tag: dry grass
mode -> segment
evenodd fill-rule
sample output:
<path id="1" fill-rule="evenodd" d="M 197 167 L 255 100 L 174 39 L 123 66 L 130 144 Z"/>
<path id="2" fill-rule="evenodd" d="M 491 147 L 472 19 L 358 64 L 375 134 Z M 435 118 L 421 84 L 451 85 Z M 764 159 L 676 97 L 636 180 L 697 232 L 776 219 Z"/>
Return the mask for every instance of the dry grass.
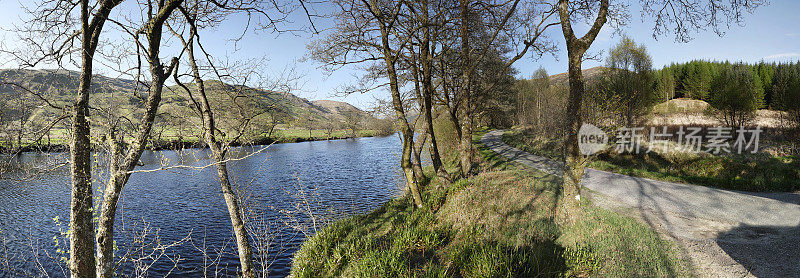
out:
<path id="1" fill-rule="evenodd" d="M 709 105 L 706 101 L 682 98 L 670 100 L 659 104 L 654 107 L 647 123 L 648 126 L 673 126 L 677 125 L 692 126 L 717 126 L 721 124 L 719 120 L 708 112 Z M 767 128 L 782 128 L 789 124 L 786 120 L 785 113 L 780 111 L 762 109 L 757 111 L 755 117 L 751 123 L 754 126 L 759 126 Z"/>
<path id="2" fill-rule="evenodd" d="M 647 153 L 646 141 L 639 154 L 621 153 L 609 151 L 599 153 L 589 166 L 598 169 L 633 176 L 642 177 L 673 182 L 687 183 L 727 189 L 750 191 L 777 191 L 792 192 L 800 190 L 800 160 L 797 156 L 773 155 L 780 146 L 775 143 L 780 138 L 767 136 L 767 140 L 760 143 L 770 150 L 752 154 L 748 153 L 724 155 L 713 155 L 705 153 L 668 152 L 662 153 L 655 151 Z M 503 134 L 503 140 L 508 144 L 534 154 L 555 159 L 561 159 L 560 153 L 554 153 L 549 146 L 559 145 L 560 141 L 544 138 L 535 133 L 516 129 Z"/>
<path id="3" fill-rule="evenodd" d="M 557 188 L 557 183 L 553 182 L 554 177 L 536 176 L 528 172 L 514 171 L 484 172 L 473 179 L 473 183 L 481 185 L 468 187 L 459 192 L 448 197 L 447 201 L 437 215 L 441 222 L 450 223 L 455 230 L 462 231 L 477 228 L 488 231 L 483 235 L 488 240 L 507 240 L 515 246 L 522 246 L 527 244 L 526 240 L 534 239 L 539 240 L 553 240 L 552 236 L 556 234 L 557 228 L 552 221 Z"/>

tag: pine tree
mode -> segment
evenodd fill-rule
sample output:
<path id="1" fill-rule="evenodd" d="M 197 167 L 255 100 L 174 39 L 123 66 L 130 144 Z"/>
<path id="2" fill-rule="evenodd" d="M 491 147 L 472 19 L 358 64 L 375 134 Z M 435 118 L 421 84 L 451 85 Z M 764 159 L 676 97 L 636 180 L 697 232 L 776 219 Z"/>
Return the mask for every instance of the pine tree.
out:
<path id="1" fill-rule="evenodd" d="M 711 84 L 708 99 L 709 105 L 717 111 L 720 119 L 726 125 L 735 128 L 743 126 L 751 122 L 757 109 L 763 106 L 763 88 L 760 79 L 757 75 L 745 65 L 737 64 L 726 68 L 715 78 Z"/>

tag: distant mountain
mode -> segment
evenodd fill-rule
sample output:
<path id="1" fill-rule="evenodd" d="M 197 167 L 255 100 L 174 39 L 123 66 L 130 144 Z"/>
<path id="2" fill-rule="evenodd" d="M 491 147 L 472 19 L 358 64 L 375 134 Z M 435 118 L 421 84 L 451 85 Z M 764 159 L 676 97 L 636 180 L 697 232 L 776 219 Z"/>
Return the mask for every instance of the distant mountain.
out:
<path id="1" fill-rule="evenodd" d="M 0 80 L 13 82 L 35 91 L 43 93 L 56 102 L 74 101 L 79 83 L 79 72 L 64 70 L 34 70 L 0 69 Z M 370 114 L 344 102 L 325 100 L 311 101 L 296 96 L 290 93 L 274 92 L 250 88 L 246 89 L 260 92 L 268 97 L 260 99 L 268 105 L 282 105 L 289 114 L 294 118 L 310 115 L 317 120 L 333 119 L 344 120 L 344 115 L 351 113 L 364 120 L 373 118 Z M 92 94 L 96 99 L 105 99 L 124 104 L 122 109 L 142 103 L 144 95 L 140 94 L 135 94 L 137 83 L 132 80 L 97 75 L 93 77 Z M 164 90 L 162 97 L 162 109 L 177 106 L 187 106 L 190 102 L 188 97 L 176 90 Z M 206 81 L 210 99 L 222 97 L 213 95 L 215 90 L 229 91 L 237 88 L 232 85 L 216 81 Z M 0 97 L 9 97 L 13 94 L 20 93 L 22 90 L 12 85 L 0 85 Z M 140 87 L 139 92 L 145 91 Z M 193 84 L 188 84 L 191 88 Z M 146 84 L 137 84 L 141 86 Z"/>
<path id="2" fill-rule="evenodd" d="M 603 71 L 606 67 L 600 66 L 582 70 L 584 82 L 589 82 L 600 78 Z M 563 85 L 567 86 L 569 81 L 568 71 L 564 73 L 557 74 L 549 76 L 551 84 L 558 85 Z"/>
<path id="3" fill-rule="evenodd" d="M 15 69 L 0 69 L 0 79 L 17 83 L 33 90 L 51 95 L 62 96 L 74 95 L 77 91 L 79 84 L 79 72 L 64 70 L 37 70 Z M 100 75 L 93 76 L 93 93 L 108 91 L 124 91 L 129 92 L 135 89 L 136 84 L 133 80 L 129 80 L 117 78 L 110 78 Z M 0 85 L 0 92 L 14 92 L 20 90 L 14 86 L 8 85 Z"/>
<path id="4" fill-rule="evenodd" d="M 339 101 L 327 100 L 317 100 L 310 103 L 316 106 L 322 108 L 323 115 L 344 120 L 347 116 L 354 115 L 360 119 L 371 118 L 372 116 L 366 113 L 360 109 L 348 103 Z"/>

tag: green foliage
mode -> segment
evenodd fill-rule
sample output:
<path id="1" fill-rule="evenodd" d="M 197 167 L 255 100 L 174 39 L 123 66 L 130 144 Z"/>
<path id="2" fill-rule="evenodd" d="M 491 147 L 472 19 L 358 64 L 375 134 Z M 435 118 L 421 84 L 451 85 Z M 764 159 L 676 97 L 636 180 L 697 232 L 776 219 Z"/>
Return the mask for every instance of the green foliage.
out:
<path id="1" fill-rule="evenodd" d="M 679 259 L 679 248 L 673 244 L 661 238 L 657 232 L 639 221 L 616 213 L 587 204 L 583 206 L 584 212 L 583 218 L 575 225 L 564 227 L 559 243 L 569 247 L 565 255 L 568 264 L 573 266 L 567 276 L 576 277 L 596 276 L 601 277 L 692 277 L 693 273 L 687 262 Z"/>
<path id="2" fill-rule="evenodd" d="M 656 85 L 656 95 L 659 100 L 667 101 L 675 97 L 675 93 L 676 87 L 674 74 L 671 69 L 665 67 L 665 69 L 654 72 Z"/>
<path id="3" fill-rule="evenodd" d="M 794 123 L 795 127 L 796 128 L 800 129 L 800 63 L 795 64 L 782 64 L 778 65 L 774 72 L 772 83 L 771 91 L 773 95 L 773 108 L 786 112 L 786 115 L 789 120 Z"/>
<path id="4" fill-rule="evenodd" d="M 695 99 L 706 100 L 710 88 L 710 84 L 713 79 L 710 63 L 694 61 L 688 64 L 684 70 L 685 77 L 682 81 L 685 96 Z"/>
<path id="5" fill-rule="evenodd" d="M 737 64 L 726 68 L 712 82 L 710 88 L 710 93 L 707 101 L 711 107 L 719 111 L 719 114 L 726 125 L 733 127 L 738 127 L 746 125 L 753 119 L 755 111 L 763 106 L 763 87 L 759 77 L 754 72 L 744 65 Z"/>
<path id="6" fill-rule="evenodd" d="M 591 248 L 577 244 L 566 249 L 564 255 L 565 262 L 568 268 L 573 270 L 577 273 L 593 273 L 599 270 L 601 265 L 601 261 L 596 254 Z"/>
<path id="7" fill-rule="evenodd" d="M 637 45 L 630 37 L 624 36 L 619 43 L 610 50 L 610 55 L 607 60 L 607 67 L 599 87 L 601 99 L 613 101 L 613 106 L 628 127 L 640 122 L 658 100 L 655 90 L 655 79 L 652 70 L 652 61 L 644 45 Z"/>
<path id="8" fill-rule="evenodd" d="M 674 85 L 674 93 L 671 98 L 684 97 L 707 101 L 712 82 L 732 64 L 728 62 L 719 62 L 696 60 L 685 63 L 669 65 L 658 71 L 657 76 L 658 90 L 663 97 L 663 92 L 669 92 L 669 79 Z M 768 63 L 763 61 L 756 64 L 737 64 L 737 66 L 749 68 L 758 79 L 763 93 L 763 107 L 774 109 L 780 109 L 781 103 L 780 94 L 785 93 L 781 89 L 784 85 L 800 78 L 791 75 L 790 71 L 797 71 L 800 67 L 800 63 Z"/>

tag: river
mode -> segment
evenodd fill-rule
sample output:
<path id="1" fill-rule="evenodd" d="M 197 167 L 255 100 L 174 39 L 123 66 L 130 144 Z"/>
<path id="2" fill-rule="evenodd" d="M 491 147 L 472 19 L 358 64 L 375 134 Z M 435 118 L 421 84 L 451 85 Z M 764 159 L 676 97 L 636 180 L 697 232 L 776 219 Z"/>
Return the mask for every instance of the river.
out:
<path id="1" fill-rule="evenodd" d="M 229 168 L 252 217 L 249 222 L 251 234 L 263 235 L 254 247 L 269 240 L 267 257 L 256 257 L 257 261 L 268 261 L 269 277 L 285 277 L 290 270 L 292 257 L 305 238 L 301 230 L 313 231 L 308 211 L 312 211 L 315 219 L 333 219 L 374 209 L 400 193 L 399 186 L 402 182 L 398 164 L 400 142 L 397 136 L 276 144 L 244 159 L 231 162 Z M 120 262 L 120 275 L 135 276 L 143 273 L 149 277 L 172 277 L 235 276 L 238 262 L 231 226 L 214 167 L 201 169 L 178 168 L 133 174 L 123 192 L 115 226 L 116 255 Z M 69 216 L 70 186 L 67 166 L 23 180 L 0 180 L 0 245 L 0 277 L 15 277 L 25 273 L 40 276 L 45 272 L 54 277 L 63 276 L 64 271 L 57 262 L 62 255 L 57 250 L 68 250 L 68 245 L 59 231 L 66 232 Z M 187 165 L 198 167 L 209 164 L 206 150 L 196 150 L 146 152 L 141 159 L 143 165 L 136 170 L 158 169 L 163 165 Z M 33 163 L 58 155 L 46 154 L 25 154 L 19 159 L 25 163 Z M 262 146 L 253 148 L 239 148 L 231 150 L 231 157 L 240 157 L 259 150 Z M 95 167 L 96 187 L 104 178 L 101 167 Z M 2 258 L 9 262 L 8 266 L 3 265 Z"/>

